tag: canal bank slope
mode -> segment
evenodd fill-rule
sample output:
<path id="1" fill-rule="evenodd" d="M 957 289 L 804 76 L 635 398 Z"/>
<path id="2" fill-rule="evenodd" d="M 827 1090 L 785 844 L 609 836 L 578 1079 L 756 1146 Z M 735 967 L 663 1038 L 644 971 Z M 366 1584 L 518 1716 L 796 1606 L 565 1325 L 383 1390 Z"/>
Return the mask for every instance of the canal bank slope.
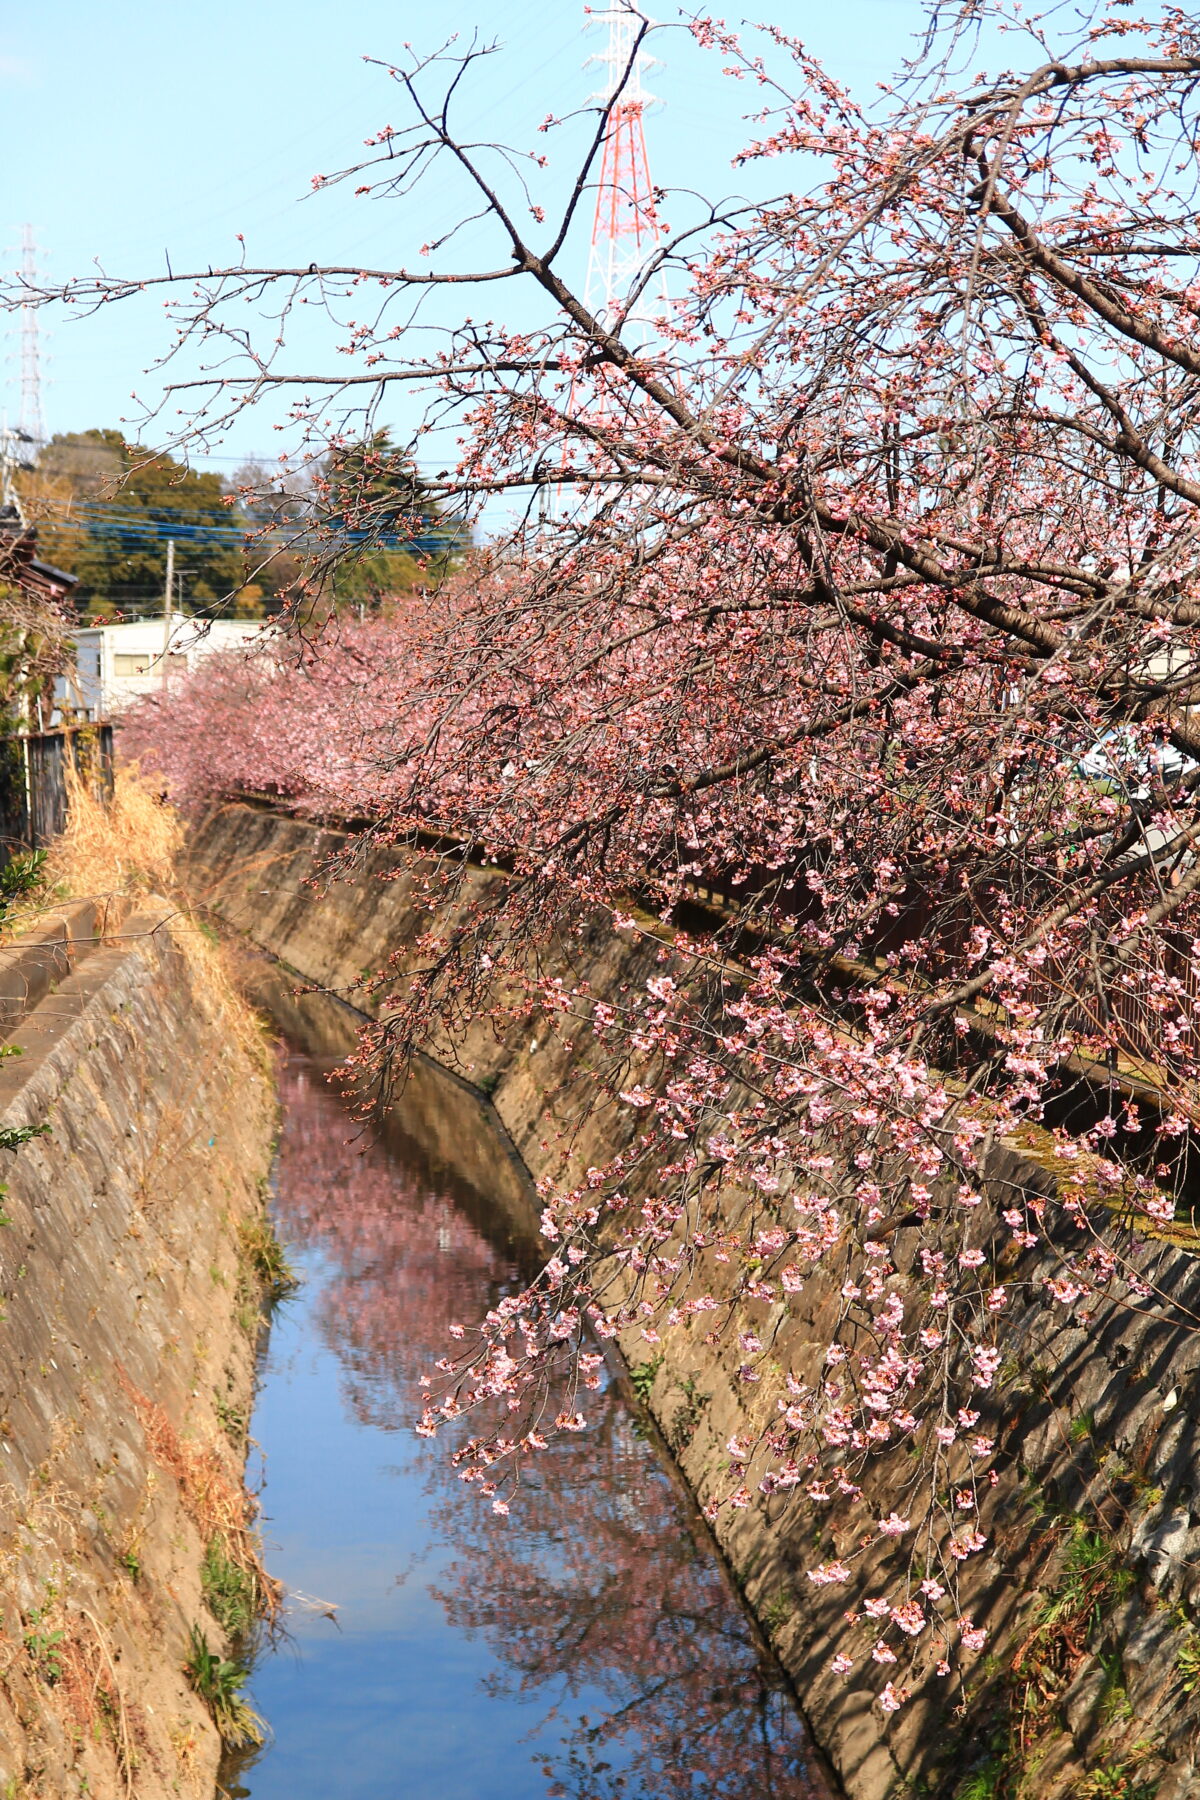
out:
<path id="1" fill-rule="evenodd" d="M 275 1118 L 269 1065 L 223 1002 L 211 961 L 188 945 L 175 906 L 150 898 L 71 905 L 0 952 L 3 1036 L 21 1052 L 0 1063 L 0 1132 L 39 1131 L 4 1157 L 0 1252 L 0 1791 L 6 1800 L 211 1798 L 222 1744 L 205 1703 L 184 1675 L 196 1626 L 216 1649 L 225 1639 L 204 1603 L 201 1568 L 217 1519 L 232 1535 L 248 1521 L 241 1481 L 261 1292 L 248 1254 L 260 1230 Z"/>
<path id="2" fill-rule="evenodd" d="M 872 1702 L 876 1683 L 835 1675 L 829 1663 L 846 1641 L 843 1590 L 812 1587 L 805 1573 L 814 1563 L 854 1552 L 856 1523 L 834 1503 L 821 1516 L 791 1494 L 761 1495 L 749 1467 L 750 1505 L 720 1512 L 715 1529 L 721 1548 L 803 1698 L 814 1733 L 853 1800 L 955 1794 L 1177 1800 L 1197 1792 L 1194 1692 L 1200 1671 L 1200 1399 L 1200 1264 L 1187 1250 L 1164 1245 L 1155 1282 L 1170 1304 L 1110 1316 L 1087 1331 L 1039 1298 L 1054 1258 L 1034 1249 L 1015 1266 L 997 1212 L 1023 1194 L 1054 1195 L 1058 1178 L 1042 1147 L 1004 1145 L 994 1150 L 975 1236 L 1015 1286 L 1039 1297 L 1010 1311 L 1009 1354 L 983 1406 L 982 1428 L 1000 1440 L 999 1478 L 979 1509 L 991 1547 L 964 1566 L 964 1606 L 991 1636 L 960 1688 L 929 1672 L 913 1677 L 910 1704 L 890 1719 Z M 255 808 L 232 806 L 212 812 L 192 836 L 191 873 L 197 898 L 307 982 L 369 1012 L 379 997 L 363 974 L 383 969 L 429 923 L 419 857 L 376 851 L 350 879 L 328 886 L 315 879 L 344 834 Z M 727 1490 L 728 1439 L 756 1435 L 775 1417 L 785 1372 L 810 1380 L 831 1336 L 840 1300 L 828 1275 L 815 1275 L 801 1293 L 769 1306 L 742 1298 L 720 1345 L 705 1344 L 701 1328 L 671 1333 L 653 1359 L 635 1331 L 622 1346 L 689 1486 L 701 1502 Z M 634 1129 L 629 1109 L 606 1105 L 588 1071 L 596 1052 L 587 1029 L 549 1016 L 474 1027 L 460 1044 L 434 1043 L 430 1050 L 487 1096 L 533 1178 L 569 1182 L 626 1146 Z M 542 961 L 543 971 L 604 1000 L 661 972 L 659 939 L 616 935 L 602 922 Z M 879 1458 L 867 1495 L 886 1513 L 912 1472 L 903 1446 Z M 900 1578 L 893 1541 L 884 1539 L 859 1563 L 868 1590 L 885 1596 Z M 738 1329 L 754 1331 L 770 1349 L 762 1381 L 740 1382 Z M 457 903 L 463 916 L 499 872 L 471 871 Z M 697 1284 L 721 1297 L 721 1268 L 699 1268 Z"/>

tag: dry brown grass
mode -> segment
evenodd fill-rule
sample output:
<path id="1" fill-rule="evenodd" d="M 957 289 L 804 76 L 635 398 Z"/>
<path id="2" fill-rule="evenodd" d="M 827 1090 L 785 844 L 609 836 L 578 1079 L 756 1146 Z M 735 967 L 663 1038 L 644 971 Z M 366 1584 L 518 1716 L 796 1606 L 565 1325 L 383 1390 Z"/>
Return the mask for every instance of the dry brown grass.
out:
<path id="1" fill-rule="evenodd" d="M 153 1460 L 175 1480 L 183 1507 L 207 1545 L 216 1535 L 223 1540 L 225 1553 L 246 1575 L 254 1588 L 259 1612 L 270 1621 L 276 1618 L 283 1588 L 268 1574 L 262 1561 L 259 1536 L 255 1525 L 253 1502 L 243 1486 L 228 1470 L 226 1450 L 217 1442 L 204 1446 L 186 1443 L 161 1408 L 135 1387 L 123 1370 L 117 1377 L 144 1431 Z"/>
<path id="2" fill-rule="evenodd" d="M 199 1739 L 194 1723 L 183 1721 L 169 1731 L 169 1740 L 176 1757 L 181 1777 L 190 1786 L 199 1786 L 203 1773 L 201 1764 Z"/>
<path id="3" fill-rule="evenodd" d="M 77 1725 L 95 1738 L 99 1730 L 109 1741 L 126 1793 L 132 1795 L 134 1775 L 139 1763 L 134 1725 L 120 1686 L 114 1653 L 98 1620 L 85 1608 L 81 1608 L 72 1629 L 66 1630 L 60 1651 L 62 1699 Z"/>
<path id="4" fill-rule="evenodd" d="M 118 767 L 111 800 L 100 799 L 67 763 L 66 773 L 69 813 L 67 826 L 47 856 L 46 873 L 51 883 L 65 887 L 72 898 L 120 896 L 131 898 L 170 893 L 176 887 L 176 866 L 185 833 L 178 815 L 132 764 Z"/>
<path id="5" fill-rule="evenodd" d="M 233 959 L 211 928 L 195 913 L 181 885 L 177 868 L 185 837 L 182 820 L 135 764 L 117 767 L 112 798 L 103 800 L 68 766 L 66 771 L 69 805 L 68 826 L 49 849 L 44 870 L 47 888 L 61 899 L 110 901 L 134 904 L 158 896 L 174 908 L 166 926 L 189 965 L 193 986 L 218 1012 L 227 1036 L 261 1067 L 267 1052 L 259 1018 L 243 997 L 233 973 Z"/>
<path id="6" fill-rule="evenodd" d="M 25 1724 L 40 1711 L 53 1713 L 76 1735 L 83 1734 L 97 1742 L 108 1740 L 125 1795 L 132 1795 L 134 1773 L 138 1765 L 137 1731 L 123 1693 L 117 1667 L 120 1655 L 92 1611 L 75 1601 L 56 1595 L 36 1611 L 24 1614 L 17 1629 L 4 1635 L 0 1666 L 0 1683 Z"/>
<path id="7" fill-rule="evenodd" d="M 134 930 L 169 934 L 168 981 L 179 989 L 180 1003 L 217 1023 L 203 1035 L 213 1050 L 179 1075 L 170 1103 L 151 1104 L 151 1078 L 137 1045 L 128 1053 L 137 1066 L 125 1073 L 131 1104 L 155 1126 L 129 1142 L 130 1173 L 139 1204 L 192 1176 L 193 1153 L 200 1178 L 220 1179 L 221 1163 L 211 1175 L 199 1128 L 184 1131 L 179 1121 L 192 1086 L 222 1082 L 247 1093 L 267 1070 L 269 1040 L 238 988 L 229 951 L 191 910 L 177 873 L 185 836 L 180 819 L 135 769 L 122 768 L 110 803 L 101 802 L 79 780 L 70 780 L 70 823 L 47 855 L 42 889 L 23 908 L 16 928 L 33 929 L 62 912 L 65 901 L 99 900 L 101 942 L 127 941 Z M 19 1573 L 44 1586 L 51 1599 L 0 1639 L 0 1690 L 13 1696 L 13 1714 L 34 1744 L 50 1741 L 39 1724 L 112 1751 L 118 1778 L 105 1777 L 104 1793 L 139 1792 L 150 1752 L 147 1722 L 137 1702 L 122 1694 L 122 1653 L 110 1633 L 132 1587 L 122 1583 L 116 1600 L 93 1598 L 94 1612 L 79 1603 L 94 1568 L 94 1547 L 79 1540 L 80 1499 L 49 1478 L 65 1446 L 66 1424 L 55 1427 L 53 1458 L 38 1478 L 35 1500 L 0 1482 L 0 1587 L 11 1591 Z M 277 1615 L 281 1590 L 263 1568 L 253 1506 L 223 1439 L 214 1444 L 186 1442 L 157 1405 L 125 1381 L 124 1388 L 161 1476 L 151 1468 L 148 1481 L 175 1482 L 181 1504 L 207 1545 L 218 1534 L 269 1621 Z M 195 1728 L 185 1722 L 175 1743 L 181 1781 L 193 1780 L 203 1768 Z M 148 1482 L 145 1499 L 124 1530 L 117 1521 L 113 1546 L 136 1554 L 151 1490 Z M 53 1667 L 35 1639 L 53 1637 Z M 158 1606 L 153 1592 L 130 1606 Z"/>

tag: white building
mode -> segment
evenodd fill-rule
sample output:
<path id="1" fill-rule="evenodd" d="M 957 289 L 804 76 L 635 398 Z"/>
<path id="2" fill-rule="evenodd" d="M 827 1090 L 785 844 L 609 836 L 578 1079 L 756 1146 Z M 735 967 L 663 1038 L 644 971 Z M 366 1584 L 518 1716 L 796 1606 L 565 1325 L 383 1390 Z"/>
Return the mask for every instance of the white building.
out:
<path id="1" fill-rule="evenodd" d="M 60 716 L 95 719 L 113 717 L 140 695 L 159 691 L 175 676 L 191 673 L 207 654 L 253 643 L 263 632 L 275 629 L 267 622 L 251 620 L 203 620 L 178 612 L 126 623 L 81 628 L 75 632 L 76 667 L 55 681 L 55 700 Z"/>

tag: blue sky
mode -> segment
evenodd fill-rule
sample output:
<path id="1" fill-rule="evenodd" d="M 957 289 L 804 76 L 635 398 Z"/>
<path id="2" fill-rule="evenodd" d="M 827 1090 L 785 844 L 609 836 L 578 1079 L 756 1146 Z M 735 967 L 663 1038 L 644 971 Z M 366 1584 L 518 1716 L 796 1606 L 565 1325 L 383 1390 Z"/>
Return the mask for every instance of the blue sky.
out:
<path id="1" fill-rule="evenodd" d="M 42 0 L 37 7 L 7 7 L 0 69 L 9 158 L 0 241 L 6 268 L 15 267 L 22 224 L 33 223 L 47 272 L 56 279 L 86 272 L 97 258 L 111 273 L 161 273 L 166 252 L 175 268 L 234 260 L 242 231 L 251 261 L 361 260 L 389 267 L 411 254 L 445 222 L 454 196 L 432 190 L 410 204 L 355 200 L 349 187 L 311 195 L 310 178 L 355 160 L 367 135 L 402 116 L 401 96 L 383 71 L 364 63 L 363 56 L 398 59 L 405 43 L 431 50 L 452 33 L 499 38 L 506 48 L 480 72 L 464 111 L 480 135 L 545 148 L 535 129 L 545 115 L 585 103 L 597 80 L 581 66 L 601 34 L 585 34 L 582 0 L 440 0 L 436 6 L 414 0 L 188 0 Z M 93 320 L 44 317 L 43 411 L 49 431 L 115 424 L 134 415 L 130 391 L 153 396 L 156 378 L 142 374 L 169 339 L 159 299 L 115 307 Z M 744 191 L 748 176 L 731 171 L 730 159 L 747 133 L 740 116 L 755 100 L 679 32 L 662 34 L 651 84 L 664 103 L 647 120 L 651 165 L 657 181 L 724 193 Z M 764 0 L 760 9 L 823 54 L 840 77 L 865 90 L 890 73 L 923 22 L 920 0 Z M 215 467 L 229 467 L 246 454 L 276 455 L 282 442 L 266 415 L 243 422 L 216 453 Z M 9 322 L 3 403 L 14 421 L 19 403 L 18 340 Z M 326 369 L 336 363 L 314 328 L 302 345 L 306 360 Z M 481 227 L 461 243 L 462 258 L 487 254 Z M 771 185 L 787 179 L 776 164 Z M 656 17 L 676 16 L 660 3 Z"/>

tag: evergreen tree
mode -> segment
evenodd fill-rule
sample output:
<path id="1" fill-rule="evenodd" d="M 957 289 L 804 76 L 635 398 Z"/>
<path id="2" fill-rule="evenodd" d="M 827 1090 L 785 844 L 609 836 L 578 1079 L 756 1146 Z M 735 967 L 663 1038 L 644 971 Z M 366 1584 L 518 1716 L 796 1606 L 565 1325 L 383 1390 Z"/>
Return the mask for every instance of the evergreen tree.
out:
<path id="1" fill-rule="evenodd" d="M 174 539 L 183 610 L 206 610 L 227 600 L 232 611 L 244 577 L 243 518 L 225 495 L 218 475 L 193 471 L 169 456 L 130 443 L 115 429 L 96 429 L 56 435 L 41 453 L 36 470 L 24 480 L 23 494 L 39 524 L 41 554 L 79 578 L 78 602 L 89 611 L 144 610 L 147 603 L 159 603 L 164 591 L 168 540 Z"/>
<path id="2" fill-rule="evenodd" d="M 461 521 L 448 517 L 418 473 L 411 457 L 393 444 L 389 430 L 380 428 L 361 442 L 332 451 L 317 481 L 323 529 L 344 554 L 334 573 L 334 592 L 337 599 L 377 604 L 388 597 L 439 582 L 459 562 L 469 542 L 469 533 Z M 351 554 L 344 555 L 348 539 Z"/>

